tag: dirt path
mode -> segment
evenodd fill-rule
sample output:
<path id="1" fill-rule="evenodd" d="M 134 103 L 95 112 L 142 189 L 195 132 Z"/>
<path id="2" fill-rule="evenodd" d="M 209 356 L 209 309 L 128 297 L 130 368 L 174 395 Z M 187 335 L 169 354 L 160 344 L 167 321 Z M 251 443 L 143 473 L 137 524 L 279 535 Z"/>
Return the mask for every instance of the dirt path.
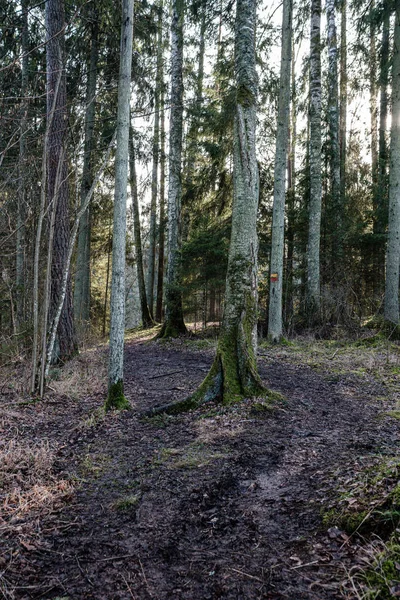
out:
<path id="1" fill-rule="evenodd" d="M 13 562 L 7 566 L 7 580 L 16 598 L 116 599 L 174 599 L 197 600 L 232 599 L 342 599 L 341 588 L 356 545 L 328 535 L 321 524 L 321 507 L 335 486 L 335 471 L 356 468 L 362 457 L 397 445 L 398 425 L 393 419 L 376 419 L 382 410 L 381 398 L 387 394 L 384 386 L 373 378 L 347 373 L 318 372 L 305 364 L 295 364 L 290 357 L 270 352 L 260 358 L 260 372 L 267 385 L 285 394 L 289 402 L 271 414 L 253 400 L 225 409 L 214 405 L 190 414 L 144 422 L 137 419 L 137 411 L 181 397 L 194 389 L 203 378 L 212 361 L 213 350 L 188 348 L 184 343 L 168 346 L 140 341 L 126 345 L 126 393 L 135 410 L 88 421 L 86 416 L 102 402 L 100 393 L 79 404 L 66 401 L 46 408 L 26 408 L 32 412 L 21 432 L 27 438 L 52 439 L 58 444 L 57 467 L 60 474 L 78 473 L 82 480 L 68 507 L 43 516 L 38 543 L 21 549 Z M 86 417 L 86 426 L 75 426 Z"/>

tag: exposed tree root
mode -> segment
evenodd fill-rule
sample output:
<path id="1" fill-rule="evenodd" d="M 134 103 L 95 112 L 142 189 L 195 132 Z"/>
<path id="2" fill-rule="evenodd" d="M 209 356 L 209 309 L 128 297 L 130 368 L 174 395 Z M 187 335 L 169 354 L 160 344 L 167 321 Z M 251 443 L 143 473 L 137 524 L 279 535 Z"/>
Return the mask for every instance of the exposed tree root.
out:
<path id="1" fill-rule="evenodd" d="M 153 408 L 143 413 L 142 416 L 150 417 L 162 414 L 174 415 L 191 410 L 210 402 L 219 402 L 226 405 L 251 397 L 262 397 L 274 401 L 283 400 L 282 396 L 278 393 L 270 390 L 263 385 L 256 369 L 256 362 L 253 349 L 247 350 L 249 346 L 244 343 L 244 332 L 241 326 L 234 331 L 222 333 L 219 340 L 216 356 L 208 374 L 196 392 L 190 396 L 182 400 L 165 405 Z"/>

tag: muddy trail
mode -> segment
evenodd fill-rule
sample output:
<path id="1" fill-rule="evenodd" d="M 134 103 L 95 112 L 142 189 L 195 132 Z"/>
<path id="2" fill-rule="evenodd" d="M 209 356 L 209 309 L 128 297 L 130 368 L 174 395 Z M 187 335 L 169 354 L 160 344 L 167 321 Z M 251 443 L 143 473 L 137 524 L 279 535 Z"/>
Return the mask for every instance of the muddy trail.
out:
<path id="1" fill-rule="evenodd" d="M 320 511 L 336 488 L 336 474 L 347 470 L 350 477 L 370 454 L 398 452 L 398 421 L 382 415 L 389 397 L 384 383 L 372 375 L 314 367 L 282 350 L 260 350 L 259 371 L 266 385 L 284 394 L 288 401 L 270 412 L 260 401 L 250 400 L 227 408 L 212 404 L 189 414 L 140 421 L 138 415 L 143 409 L 181 398 L 195 389 L 204 377 L 212 361 L 214 351 L 177 342 L 167 345 L 140 339 L 126 343 L 126 394 L 134 410 L 102 416 L 99 410 L 105 397 L 102 389 L 80 401 L 54 394 L 46 403 L 16 406 L 7 398 L 1 434 L 10 439 L 44 441 L 55 449 L 54 477 L 74 484 L 59 501 L 46 511 L 39 506 L 34 514 L 19 512 L 4 529 L 0 562 L 3 598 L 88 599 L 183 599 L 187 600 L 242 599 L 333 599 L 353 596 L 346 573 L 351 569 L 359 543 L 323 526 Z"/>

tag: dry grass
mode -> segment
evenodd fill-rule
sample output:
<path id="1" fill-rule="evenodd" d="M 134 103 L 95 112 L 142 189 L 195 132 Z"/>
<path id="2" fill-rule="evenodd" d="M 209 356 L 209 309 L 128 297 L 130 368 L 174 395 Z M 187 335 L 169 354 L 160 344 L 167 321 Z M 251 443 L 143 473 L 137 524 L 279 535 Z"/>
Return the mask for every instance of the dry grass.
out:
<path id="1" fill-rule="evenodd" d="M 90 395 L 105 394 L 106 390 L 107 372 L 107 355 L 96 346 L 83 352 L 61 368 L 55 367 L 50 371 L 50 380 L 49 384 L 50 390 L 58 395 L 76 400 L 83 398 Z"/>
<path id="2" fill-rule="evenodd" d="M 32 529 L 35 522 L 35 518 L 58 508 L 73 495 L 74 488 L 72 482 L 65 479 L 58 479 L 54 473 L 55 451 L 45 442 L 30 445 L 13 440 L 0 445 L 0 531 L 6 535 L 17 533 L 19 537 L 34 533 Z M 29 513 L 29 519 L 23 520 Z"/>

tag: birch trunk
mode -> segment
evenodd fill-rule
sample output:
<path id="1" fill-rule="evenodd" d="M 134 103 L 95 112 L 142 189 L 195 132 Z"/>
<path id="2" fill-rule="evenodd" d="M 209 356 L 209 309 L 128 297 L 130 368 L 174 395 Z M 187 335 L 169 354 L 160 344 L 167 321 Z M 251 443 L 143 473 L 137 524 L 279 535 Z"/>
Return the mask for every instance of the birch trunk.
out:
<path id="1" fill-rule="evenodd" d="M 164 262 L 165 228 L 165 121 L 164 98 L 164 85 L 162 85 L 160 100 L 161 122 L 161 137 L 160 160 L 160 192 L 159 196 L 160 210 L 159 235 L 158 246 L 158 263 L 157 286 L 156 319 L 157 323 L 162 321 L 163 303 Z"/>
<path id="2" fill-rule="evenodd" d="M 322 164 L 321 159 L 321 65 L 321 0 L 312 0 L 311 12 L 310 71 L 310 111 L 309 115 L 310 132 L 309 155 L 310 189 L 308 238 L 307 255 L 307 312 L 309 320 L 312 324 L 317 316 L 318 320 L 320 308 L 320 251 L 322 180 L 321 173 Z"/>
<path id="3" fill-rule="evenodd" d="M 86 96 L 84 155 L 82 178 L 80 193 L 82 206 L 91 187 L 93 179 L 93 136 L 95 120 L 95 107 L 98 54 L 98 19 L 97 12 L 94 8 L 91 15 L 92 23 L 92 32 L 90 53 L 88 63 L 88 74 Z M 77 261 L 74 294 L 74 315 L 78 330 L 83 333 L 89 324 L 90 316 L 90 265 L 91 223 L 90 204 L 80 223 L 77 253 Z"/>
<path id="4" fill-rule="evenodd" d="M 138 199 L 137 182 L 135 158 L 135 152 L 132 127 L 130 125 L 129 146 L 129 169 L 130 173 L 129 180 L 131 191 L 133 224 L 136 262 L 137 268 L 138 284 L 141 310 L 142 322 L 143 328 L 149 328 L 154 324 L 148 307 L 146 294 L 144 273 L 140 221 L 139 204 Z"/>
<path id="5" fill-rule="evenodd" d="M 55 102 L 55 108 L 49 131 L 48 141 L 47 168 L 47 182 L 48 202 L 51 206 L 57 197 L 54 236 L 52 252 L 50 314 L 50 323 L 54 319 L 61 296 L 63 273 L 67 258 L 70 234 L 69 211 L 68 167 L 66 150 L 68 129 L 64 38 L 65 17 L 63 0 L 46 0 L 46 24 L 47 42 L 46 51 L 47 73 L 47 114 L 50 114 L 59 73 L 61 77 Z M 57 351 L 53 360 L 65 362 L 77 353 L 73 313 L 71 279 L 68 277 L 67 290 L 59 322 L 57 334 Z M 57 183 L 58 175 L 59 173 L 59 186 Z"/>
<path id="6" fill-rule="evenodd" d="M 172 0 L 171 46 L 171 93 L 170 97 L 171 107 L 170 120 L 169 169 L 168 206 L 168 236 L 166 289 L 165 300 L 165 321 L 158 337 L 176 337 L 180 334 L 187 333 L 183 318 L 181 283 L 180 281 L 181 217 L 182 186 L 181 181 L 182 155 L 183 105 L 183 32 L 184 4 L 183 0 Z"/>
<path id="7" fill-rule="evenodd" d="M 197 392 L 188 399 L 166 406 L 154 409 L 149 414 L 156 414 L 162 412 L 175 413 L 190 409 L 209 401 L 217 399 L 225 403 L 229 403 L 247 397 L 264 395 L 268 393 L 262 384 L 257 371 L 256 356 L 257 294 L 257 256 L 258 244 L 256 227 L 259 191 L 259 178 L 256 154 L 256 123 L 257 77 L 255 65 L 255 44 L 256 0 L 237 0 L 235 47 L 236 100 L 234 134 L 234 193 L 232 215 L 232 227 L 226 283 L 225 310 L 215 359 L 209 373 Z"/>
<path id="8" fill-rule="evenodd" d="M 27 158 L 26 145 L 27 113 L 28 105 L 26 98 L 28 90 L 28 54 L 29 44 L 28 21 L 28 0 L 22 0 L 21 6 L 22 12 L 21 51 L 22 55 L 21 68 L 21 86 L 22 108 L 20 135 L 19 158 L 19 184 L 17 214 L 16 268 L 17 304 L 16 309 L 16 323 L 18 333 L 22 329 L 25 318 L 25 222 L 27 193 L 26 178 L 26 156 Z"/>
<path id="9" fill-rule="evenodd" d="M 272 227 L 269 305 L 268 336 L 271 341 L 278 342 L 282 336 L 282 289 L 284 246 L 285 193 L 286 187 L 286 167 L 288 143 L 290 97 L 291 52 L 292 42 L 292 0 L 283 0 L 282 42 L 279 100 L 278 101 L 278 114 L 275 161 L 274 178 L 274 191 Z"/>
<path id="10" fill-rule="evenodd" d="M 110 313 L 110 340 L 108 382 L 108 395 L 105 408 L 127 408 L 129 404 L 124 395 L 123 382 L 124 342 L 125 318 L 125 264 L 126 242 L 126 210 L 129 142 L 130 93 L 133 35 L 133 20 L 134 0 L 123 0 L 122 7 L 122 17 L 118 95 L 117 132 L 117 144 L 115 162 L 115 181 L 113 227 L 112 271 Z"/>
<path id="11" fill-rule="evenodd" d="M 400 252 L 400 17 L 399 12 L 397 8 L 396 15 L 394 39 L 392 83 L 392 110 L 390 156 L 389 199 L 389 217 L 386 270 L 385 299 L 384 315 L 387 322 L 397 325 L 399 324 L 399 274 Z"/>
<path id="12" fill-rule="evenodd" d="M 333 273 L 342 268 L 343 250 L 343 218 L 340 193 L 340 161 L 339 138 L 339 115 L 338 92 L 338 56 L 336 27 L 335 4 L 335 0 L 326 0 L 327 25 L 328 29 L 328 110 L 329 132 L 329 159 L 331 187 L 330 188 L 330 203 L 332 219 L 331 226 L 333 232 L 332 236 L 331 255 Z"/>
<path id="13" fill-rule="evenodd" d="M 157 44 L 157 58 L 156 73 L 155 96 L 154 135 L 153 136 L 153 147 L 152 151 L 153 157 L 152 173 L 151 196 L 150 224 L 149 243 L 149 261 L 147 277 L 147 303 L 150 313 L 151 319 L 153 319 L 154 291 L 155 267 L 156 243 L 156 221 L 157 203 L 158 181 L 159 148 L 160 124 L 160 96 L 162 77 L 162 42 L 163 44 L 162 28 L 163 2 L 161 0 L 159 10 Z"/>

